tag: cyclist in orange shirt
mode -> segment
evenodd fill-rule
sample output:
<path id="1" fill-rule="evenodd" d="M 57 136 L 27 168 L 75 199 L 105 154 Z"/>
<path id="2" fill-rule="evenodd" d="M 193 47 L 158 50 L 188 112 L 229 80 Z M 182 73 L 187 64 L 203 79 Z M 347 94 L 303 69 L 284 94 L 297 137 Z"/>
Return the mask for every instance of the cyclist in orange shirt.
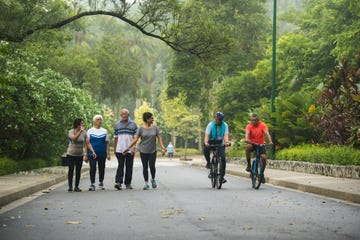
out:
<path id="1" fill-rule="evenodd" d="M 245 133 L 245 138 L 247 142 L 252 142 L 246 145 L 246 154 L 247 166 L 246 171 L 250 172 L 251 170 L 251 162 L 250 164 L 251 152 L 255 149 L 254 145 L 259 144 L 264 144 L 265 142 L 264 136 L 266 136 L 269 144 L 272 145 L 272 139 L 270 135 L 267 127 L 265 123 L 259 121 L 259 118 L 257 114 L 252 114 L 252 115 L 250 119 L 250 123 L 246 126 Z M 263 162 L 265 169 L 266 163 L 266 150 L 264 146 L 260 148 L 260 156 Z"/>

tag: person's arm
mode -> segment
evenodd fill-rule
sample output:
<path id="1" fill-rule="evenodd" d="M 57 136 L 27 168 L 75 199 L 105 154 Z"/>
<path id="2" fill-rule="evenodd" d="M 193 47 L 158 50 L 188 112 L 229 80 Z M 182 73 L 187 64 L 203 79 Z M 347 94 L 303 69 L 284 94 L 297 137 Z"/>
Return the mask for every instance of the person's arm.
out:
<path id="1" fill-rule="evenodd" d="M 273 144 L 272 141 L 272 139 L 270 135 L 268 130 L 265 130 L 264 133 L 268 140 L 268 142 L 271 146 Z"/>
<path id="2" fill-rule="evenodd" d="M 128 147 L 128 148 L 123 151 L 123 154 L 125 154 L 130 150 L 131 150 L 132 147 L 135 146 L 135 145 L 137 142 L 139 138 L 139 137 L 138 135 L 134 135 L 134 136 Z"/>
<path id="3" fill-rule="evenodd" d="M 114 153 L 116 156 L 116 151 L 118 140 L 118 136 L 115 136 L 114 139 Z"/>
<path id="4" fill-rule="evenodd" d="M 69 136 L 69 137 L 72 141 L 76 141 L 80 136 L 84 130 L 84 128 L 81 124 L 80 130 L 75 133 L 70 133 Z M 75 132 L 75 128 L 74 131 Z"/>
<path id="5" fill-rule="evenodd" d="M 106 141 L 106 148 L 107 156 L 107 160 L 111 160 L 110 148 L 110 144 L 109 141 Z"/>
<path id="6" fill-rule="evenodd" d="M 207 147 L 209 147 L 209 142 L 208 144 L 210 134 L 209 136 L 209 134 L 205 134 L 204 139 L 204 145 Z"/>
<path id="7" fill-rule="evenodd" d="M 160 134 L 160 132 L 157 136 L 161 149 L 162 154 L 164 154 L 166 151 L 166 149 L 163 144 L 162 138 Z"/>
<path id="8" fill-rule="evenodd" d="M 245 132 L 245 141 L 249 142 L 249 135 L 250 133 L 247 129 Z"/>
<path id="9" fill-rule="evenodd" d="M 224 133 L 224 142 L 225 146 L 230 146 L 229 135 L 227 132 L 225 135 Z"/>
<path id="10" fill-rule="evenodd" d="M 92 152 L 94 160 L 96 158 L 96 154 L 91 144 L 90 145 L 90 140 L 87 136 L 85 142 L 86 142 L 85 147 L 86 153 L 85 157 L 87 158 L 87 149 L 88 149 Z"/>

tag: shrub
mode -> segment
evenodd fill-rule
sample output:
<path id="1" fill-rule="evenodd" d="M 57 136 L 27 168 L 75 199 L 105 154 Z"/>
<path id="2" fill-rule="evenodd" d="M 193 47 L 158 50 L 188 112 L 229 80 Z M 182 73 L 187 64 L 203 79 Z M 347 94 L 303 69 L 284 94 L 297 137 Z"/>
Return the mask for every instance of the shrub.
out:
<path id="1" fill-rule="evenodd" d="M 276 152 L 276 159 L 282 160 L 303 161 L 315 163 L 321 163 L 343 165 L 360 165 L 360 150 L 355 149 L 351 147 L 345 146 L 332 146 L 326 147 L 318 145 L 297 145 L 299 146 L 292 147 L 285 149 Z"/>

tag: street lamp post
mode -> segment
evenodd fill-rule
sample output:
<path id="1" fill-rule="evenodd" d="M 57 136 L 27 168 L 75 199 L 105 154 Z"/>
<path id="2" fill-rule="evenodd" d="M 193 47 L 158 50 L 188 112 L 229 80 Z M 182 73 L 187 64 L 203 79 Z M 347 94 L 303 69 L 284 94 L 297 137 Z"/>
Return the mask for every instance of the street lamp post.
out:
<path id="1" fill-rule="evenodd" d="M 274 104 L 276 93 L 276 26 L 277 6 L 277 0 L 274 0 L 273 5 L 273 25 L 272 44 L 272 82 L 271 101 L 271 112 L 274 113 L 275 111 L 275 104 Z M 273 146 L 271 150 L 271 158 L 274 159 L 275 153 L 275 146 Z M 271 117 L 273 126 L 276 124 L 276 120 L 273 116 Z M 273 130 L 272 134 L 273 142 L 275 139 L 275 134 Z"/>

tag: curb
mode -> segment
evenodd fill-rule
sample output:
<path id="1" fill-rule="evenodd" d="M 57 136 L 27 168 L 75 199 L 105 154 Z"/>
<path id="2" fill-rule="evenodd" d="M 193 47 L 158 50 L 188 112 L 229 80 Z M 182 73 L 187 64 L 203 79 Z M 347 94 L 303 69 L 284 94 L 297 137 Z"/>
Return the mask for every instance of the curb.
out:
<path id="1" fill-rule="evenodd" d="M 12 202 L 28 196 L 35 193 L 39 191 L 41 191 L 54 185 L 67 180 L 67 174 L 63 174 L 65 175 L 57 176 L 50 176 L 50 177 L 28 185 L 18 189 L 16 191 L 12 190 L 10 190 L 7 192 L 3 193 L 0 197 L 0 208 Z M 83 168 L 82 171 L 81 175 L 86 174 L 89 172 L 89 168 Z"/>
<path id="2" fill-rule="evenodd" d="M 343 191 L 324 188 L 316 186 L 308 185 L 294 182 L 290 181 L 276 179 L 265 177 L 266 182 L 274 185 L 296 190 L 323 196 L 354 203 L 360 204 L 360 194 L 356 194 Z M 226 173 L 231 175 L 238 176 L 246 178 L 249 178 L 249 173 L 241 172 L 228 169 L 227 168 Z M 188 165 L 197 167 L 202 168 L 203 164 L 180 161 L 183 163 Z"/>
<path id="3" fill-rule="evenodd" d="M 36 192 L 40 191 L 49 187 L 63 181 L 67 179 L 67 176 L 61 176 L 48 180 L 50 179 L 40 181 L 29 186 L 24 186 L 23 188 L 16 191 L 9 191 L 9 193 L 5 193 L 4 195 L 0 197 L 0 208 L 7 204 L 8 204 L 23 197 L 28 196 Z"/>

